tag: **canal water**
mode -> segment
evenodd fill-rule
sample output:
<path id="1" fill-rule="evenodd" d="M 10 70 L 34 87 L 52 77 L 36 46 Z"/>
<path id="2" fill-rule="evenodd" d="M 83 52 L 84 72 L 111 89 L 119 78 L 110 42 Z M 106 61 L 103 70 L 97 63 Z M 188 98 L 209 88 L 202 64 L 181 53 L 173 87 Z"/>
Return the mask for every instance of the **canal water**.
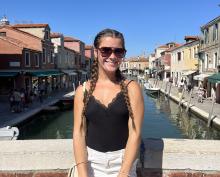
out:
<path id="1" fill-rule="evenodd" d="M 153 98 L 147 94 L 143 91 L 145 107 L 145 114 L 143 126 L 142 130 L 142 134 L 143 138 L 177 138 L 200 139 L 220 139 L 220 131 L 216 130 L 212 128 L 207 128 L 206 123 L 192 114 L 190 115 L 186 113 L 184 109 L 179 108 L 177 104 L 171 100 L 162 95 L 158 98 Z M 61 110 L 60 111 L 47 113 L 46 112 L 42 112 L 34 116 L 30 121 L 22 123 L 21 125 L 17 125 L 20 131 L 19 139 L 67 139 L 72 138 L 73 117 L 73 113 L 71 109 L 67 110 Z M 114 127 L 111 128 L 114 129 Z"/>

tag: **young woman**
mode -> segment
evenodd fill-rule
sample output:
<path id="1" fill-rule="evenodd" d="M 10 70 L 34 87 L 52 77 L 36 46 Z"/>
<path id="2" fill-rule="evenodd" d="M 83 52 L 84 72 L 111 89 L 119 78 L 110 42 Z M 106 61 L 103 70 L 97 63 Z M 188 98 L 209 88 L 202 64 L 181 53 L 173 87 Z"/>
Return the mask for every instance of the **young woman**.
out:
<path id="1" fill-rule="evenodd" d="M 82 85 L 77 88 L 74 100 L 74 126 L 73 137 L 75 160 L 79 175 L 79 177 L 125 177 L 129 176 L 134 177 L 136 176 L 136 160 L 141 138 L 141 127 L 144 115 L 144 106 L 142 92 L 139 84 L 134 81 L 130 81 L 124 78 L 120 72 L 119 67 L 126 53 L 124 38 L 121 32 L 110 29 L 105 29 L 97 34 L 94 41 L 95 53 L 95 60 L 92 67 L 91 78 L 83 87 Z"/>

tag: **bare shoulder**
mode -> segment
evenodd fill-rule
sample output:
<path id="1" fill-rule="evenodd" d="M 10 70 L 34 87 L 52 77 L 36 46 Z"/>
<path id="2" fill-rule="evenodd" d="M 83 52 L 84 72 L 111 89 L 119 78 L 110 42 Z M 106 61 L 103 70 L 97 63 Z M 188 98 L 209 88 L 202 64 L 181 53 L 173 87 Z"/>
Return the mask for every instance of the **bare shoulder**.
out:
<path id="1" fill-rule="evenodd" d="M 135 81 L 131 80 L 133 81 L 126 80 L 125 83 L 127 86 L 128 90 L 128 94 L 130 98 L 130 102 L 134 104 L 135 105 L 143 105 L 143 97 L 142 90 L 139 83 Z"/>
<path id="2" fill-rule="evenodd" d="M 75 95 L 75 97 L 80 98 L 84 97 L 83 96 L 83 85 L 79 85 L 76 90 Z M 89 90 L 90 85 L 90 81 L 88 81 L 84 84 L 86 84 L 85 87 L 86 90 Z"/>
<path id="3" fill-rule="evenodd" d="M 83 86 L 81 85 L 79 85 L 76 90 L 75 93 L 74 99 L 80 100 L 83 96 Z"/>
<path id="4" fill-rule="evenodd" d="M 127 85 L 128 91 L 129 93 L 134 94 L 141 94 L 142 92 L 140 85 L 137 81 L 131 80 L 125 80 L 125 84 Z"/>

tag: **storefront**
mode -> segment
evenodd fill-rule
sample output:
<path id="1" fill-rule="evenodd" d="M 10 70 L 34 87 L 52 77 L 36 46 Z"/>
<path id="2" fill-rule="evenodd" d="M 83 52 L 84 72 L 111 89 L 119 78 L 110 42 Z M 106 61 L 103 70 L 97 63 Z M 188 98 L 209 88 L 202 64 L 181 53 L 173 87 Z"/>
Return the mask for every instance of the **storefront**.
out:
<path id="1" fill-rule="evenodd" d="M 62 82 L 66 84 L 65 85 L 67 86 L 67 88 L 75 87 L 76 88 L 77 83 L 78 85 L 78 75 L 75 71 L 74 73 L 74 70 L 62 70 L 62 71 L 64 74 L 62 78 Z"/>
<path id="2" fill-rule="evenodd" d="M 197 86 L 202 85 L 204 86 L 207 81 L 207 78 L 213 74 L 205 73 L 200 73 L 202 74 L 195 75 L 193 78 L 195 82 L 195 86 L 199 87 Z M 205 87 L 207 87 L 206 85 Z"/>
<path id="3" fill-rule="evenodd" d="M 18 78 L 19 72 L 0 72 L 0 83 L 3 83 L 0 86 L 0 95 L 5 95 L 9 94 L 9 93 L 11 90 L 16 88 L 16 78 L 17 76 Z"/>
<path id="4" fill-rule="evenodd" d="M 214 74 L 208 77 L 208 81 L 210 84 L 210 88 L 211 90 L 214 86 L 214 89 L 216 93 L 216 102 L 219 103 L 220 103 L 220 73 L 215 73 L 217 74 Z"/>
<path id="5" fill-rule="evenodd" d="M 31 85 L 32 89 L 36 88 L 39 89 L 39 87 L 44 87 L 44 89 L 46 93 L 50 93 L 53 90 L 60 88 L 61 76 L 63 73 L 62 72 L 51 70 L 53 71 L 32 71 L 26 72 L 26 76 L 27 75 L 31 76 Z"/>

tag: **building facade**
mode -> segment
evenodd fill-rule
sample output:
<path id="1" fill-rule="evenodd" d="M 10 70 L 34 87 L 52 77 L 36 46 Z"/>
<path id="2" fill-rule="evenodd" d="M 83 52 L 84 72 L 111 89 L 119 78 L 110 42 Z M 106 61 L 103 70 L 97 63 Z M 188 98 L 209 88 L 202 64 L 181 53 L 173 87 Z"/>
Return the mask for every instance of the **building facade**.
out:
<path id="1" fill-rule="evenodd" d="M 207 88 L 207 95 L 211 97 L 211 88 L 215 88 L 216 92 L 216 96 L 217 102 L 220 102 L 220 76 L 219 72 L 220 68 L 220 38 L 219 40 L 220 34 L 219 30 L 220 22 L 220 16 L 217 17 L 201 27 L 201 31 L 202 35 L 200 42 L 199 57 L 200 61 L 199 66 L 200 64 L 200 74 L 204 76 L 203 83 L 203 88 L 204 86 L 206 90 Z M 212 76 L 213 77 L 212 75 L 216 75 L 214 76 L 215 78 L 213 80 Z"/>

